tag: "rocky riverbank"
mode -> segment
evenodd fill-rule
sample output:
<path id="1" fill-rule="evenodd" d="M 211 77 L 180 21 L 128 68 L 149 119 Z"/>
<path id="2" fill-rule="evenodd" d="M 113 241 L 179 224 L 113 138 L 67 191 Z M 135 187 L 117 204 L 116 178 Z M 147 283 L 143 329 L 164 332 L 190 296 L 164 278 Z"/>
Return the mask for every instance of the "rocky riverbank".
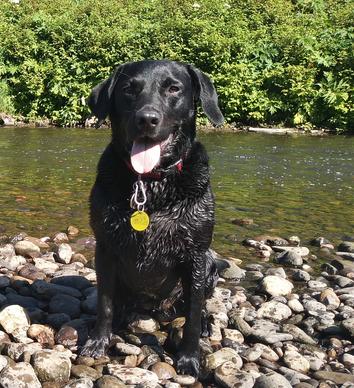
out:
<path id="1" fill-rule="evenodd" d="M 210 336 L 200 339 L 202 368 L 199 380 L 189 376 L 178 375 L 174 367 L 174 353 L 182 334 L 184 321 L 181 315 L 168 320 L 164 314 L 132 313 L 126 329 L 113 336 L 109 356 L 96 360 L 89 357 L 77 357 L 77 348 L 84 342 L 96 318 L 96 276 L 87 259 L 92 255 L 95 242 L 92 238 L 77 238 L 78 230 L 71 226 L 66 233 L 58 233 L 51 237 L 36 238 L 22 234 L 14 236 L 0 235 L 0 386 L 5 388 L 24 387 L 32 388 L 87 387 L 111 388 L 128 386 L 135 387 L 255 387 L 259 388 L 290 387 L 354 387 L 354 242 L 343 242 L 336 248 L 324 238 L 313 239 L 314 250 L 329 259 L 321 266 L 321 274 L 313 270 L 317 257 L 294 236 L 288 239 L 266 236 L 249 239 L 243 242 L 254 255 L 254 264 L 245 264 L 234 258 L 223 258 L 215 253 L 220 269 L 220 279 L 213 295 L 205 304 L 210 325 Z"/>

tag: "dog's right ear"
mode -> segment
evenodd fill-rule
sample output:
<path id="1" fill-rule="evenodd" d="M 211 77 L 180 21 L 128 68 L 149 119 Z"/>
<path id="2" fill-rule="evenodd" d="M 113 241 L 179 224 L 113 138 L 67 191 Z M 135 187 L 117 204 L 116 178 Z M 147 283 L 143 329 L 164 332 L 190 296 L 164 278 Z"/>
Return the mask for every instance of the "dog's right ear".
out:
<path id="1" fill-rule="evenodd" d="M 99 127 L 111 111 L 112 99 L 114 88 L 122 71 L 123 66 L 118 66 L 115 70 L 111 76 L 93 88 L 89 97 L 87 101 L 88 105 L 92 112 L 98 119 L 96 127 Z"/>

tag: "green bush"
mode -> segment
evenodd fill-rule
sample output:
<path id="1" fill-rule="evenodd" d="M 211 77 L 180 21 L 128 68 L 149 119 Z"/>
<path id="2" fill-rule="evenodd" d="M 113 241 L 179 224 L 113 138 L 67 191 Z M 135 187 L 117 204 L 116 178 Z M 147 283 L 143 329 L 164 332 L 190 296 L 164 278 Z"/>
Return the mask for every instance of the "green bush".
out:
<path id="1" fill-rule="evenodd" d="M 84 101 L 92 87 L 107 76 L 117 64 L 147 58 L 157 59 L 166 58 L 193 63 L 211 76 L 216 84 L 224 113 L 228 122 L 247 124 L 274 124 L 327 127 L 336 130 L 349 130 L 353 122 L 353 25 L 354 13 L 352 0 L 226 0 L 222 1 L 210 0 L 114 0 L 21 0 L 19 6 L 6 0 L 0 0 L 0 74 L 2 78 L 0 85 L 0 110 L 12 109 L 29 118 L 46 117 L 59 125 L 75 125 L 83 122 L 89 113 Z"/>

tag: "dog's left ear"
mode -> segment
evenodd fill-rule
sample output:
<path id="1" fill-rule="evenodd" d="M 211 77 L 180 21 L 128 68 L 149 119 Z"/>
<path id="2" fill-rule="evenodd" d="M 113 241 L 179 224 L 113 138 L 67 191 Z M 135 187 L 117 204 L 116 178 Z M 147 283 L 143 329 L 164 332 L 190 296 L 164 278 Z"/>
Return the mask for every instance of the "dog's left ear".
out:
<path id="1" fill-rule="evenodd" d="M 196 85 L 198 94 L 197 95 L 201 103 L 202 108 L 204 112 L 209 119 L 214 125 L 219 126 L 224 123 L 224 118 L 219 108 L 218 103 L 218 97 L 216 91 L 212 82 L 209 77 L 198 69 L 191 65 L 187 65 L 188 70 L 192 78 L 194 84 Z"/>
<path id="2" fill-rule="evenodd" d="M 99 127 L 107 116 L 108 116 L 111 110 L 112 101 L 112 97 L 113 91 L 118 79 L 119 75 L 122 71 L 122 66 L 118 66 L 115 70 L 110 77 L 100 83 L 93 88 L 89 97 L 87 101 L 88 105 L 92 112 L 98 119 L 96 127 Z"/>

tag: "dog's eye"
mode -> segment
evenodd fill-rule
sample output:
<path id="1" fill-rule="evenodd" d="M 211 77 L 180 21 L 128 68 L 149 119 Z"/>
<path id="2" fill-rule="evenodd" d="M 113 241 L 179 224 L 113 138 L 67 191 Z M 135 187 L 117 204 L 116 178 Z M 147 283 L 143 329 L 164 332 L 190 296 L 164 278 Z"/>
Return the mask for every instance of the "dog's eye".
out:
<path id="1" fill-rule="evenodd" d="M 172 85 L 168 88 L 168 92 L 171 94 L 174 94 L 179 92 L 180 90 L 180 88 L 178 86 Z"/>
<path id="2" fill-rule="evenodd" d="M 134 94 L 134 90 L 132 86 L 130 85 L 124 85 L 122 89 L 125 94 L 130 94 L 128 95 Z"/>

